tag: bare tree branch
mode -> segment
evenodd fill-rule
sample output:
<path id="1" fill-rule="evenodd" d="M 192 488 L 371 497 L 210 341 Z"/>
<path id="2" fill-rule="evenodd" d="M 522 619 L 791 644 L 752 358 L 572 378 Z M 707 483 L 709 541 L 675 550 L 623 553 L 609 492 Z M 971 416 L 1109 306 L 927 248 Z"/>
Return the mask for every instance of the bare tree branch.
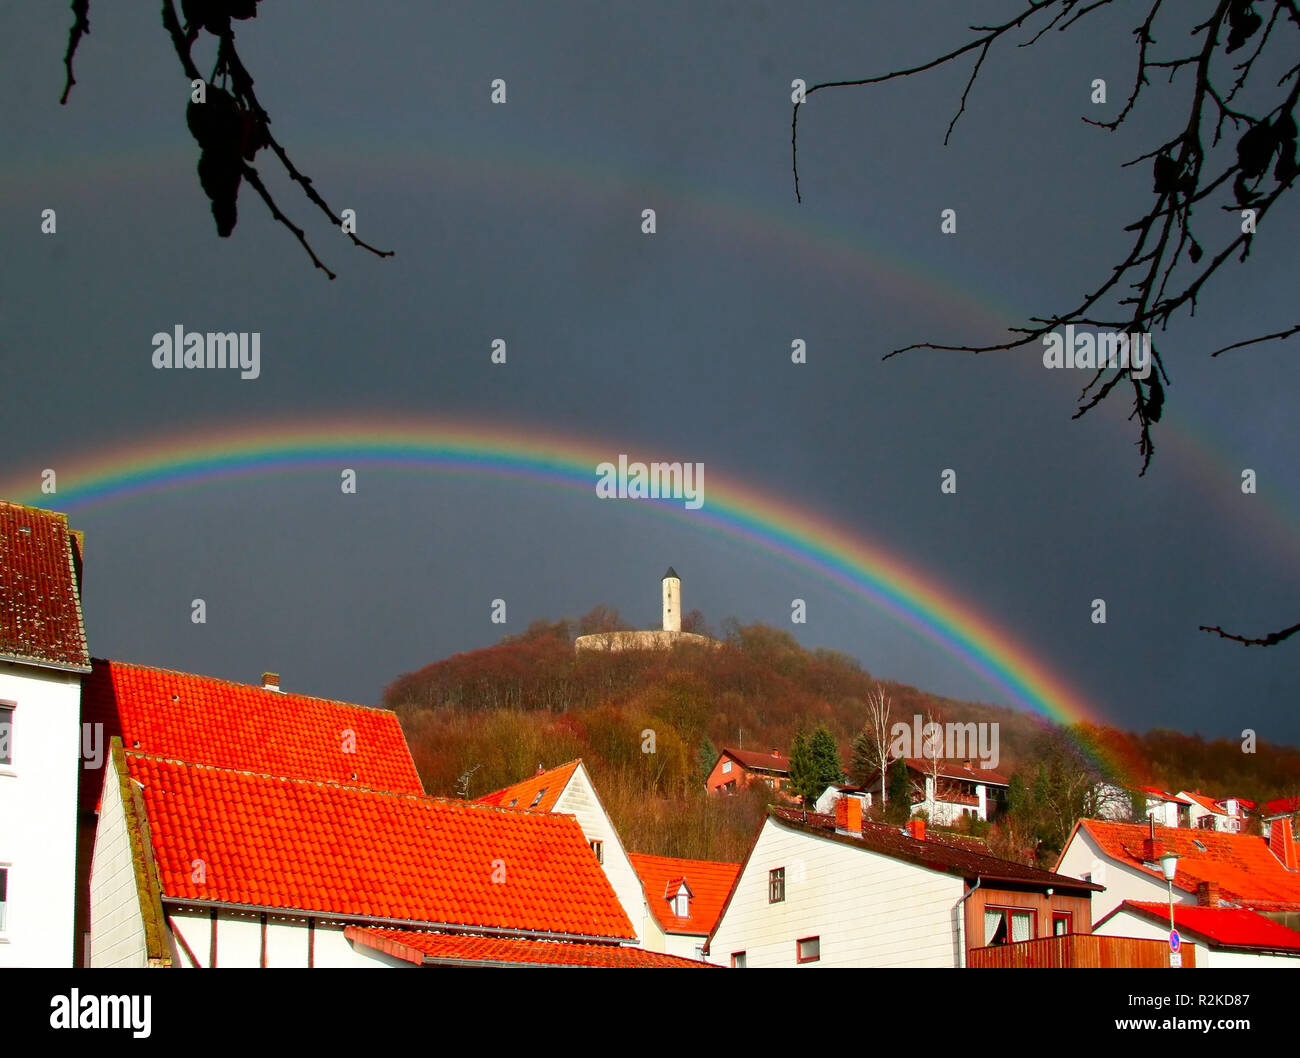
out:
<path id="1" fill-rule="evenodd" d="M 60 98 L 60 105 L 66 105 L 71 89 L 76 82 L 73 73 L 73 60 L 82 35 L 90 32 L 88 13 L 89 0 L 72 0 L 71 8 L 74 14 L 74 22 L 69 31 L 69 39 L 63 62 L 66 69 L 65 87 Z"/>
<path id="2" fill-rule="evenodd" d="M 1250 638 L 1227 632 L 1217 626 L 1200 626 L 1200 630 L 1218 635 L 1223 638 L 1247 645 L 1274 646 L 1300 631 L 1300 622 L 1287 628 L 1270 633 L 1260 638 Z"/>

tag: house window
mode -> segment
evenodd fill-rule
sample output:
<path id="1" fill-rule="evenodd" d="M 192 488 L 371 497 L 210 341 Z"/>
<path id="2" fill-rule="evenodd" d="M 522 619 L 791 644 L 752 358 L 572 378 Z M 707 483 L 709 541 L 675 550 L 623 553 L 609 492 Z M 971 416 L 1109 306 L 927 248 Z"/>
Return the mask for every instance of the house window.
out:
<path id="1" fill-rule="evenodd" d="M 12 741 L 14 706 L 10 703 L 0 703 L 0 766 L 12 765 Z"/>
<path id="2" fill-rule="evenodd" d="M 722 770 L 721 768 L 723 774 L 730 774 L 732 770 L 732 761 L 727 760 L 722 763 Z"/>
<path id="3" fill-rule="evenodd" d="M 820 960 L 820 941 L 819 937 L 802 938 L 797 941 L 797 963 L 805 963 Z"/>
<path id="4" fill-rule="evenodd" d="M 746 951 L 740 951 L 731 953 L 730 960 L 730 964 L 732 968 L 747 968 L 747 955 Z"/>
<path id="5" fill-rule="evenodd" d="M 984 942 L 986 946 L 1002 945 L 1032 939 L 1036 933 L 1036 913 L 1032 910 L 1024 909 L 987 907 L 984 914 L 985 932 Z"/>
<path id="6" fill-rule="evenodd" d="M 1054 936 L 1059 936 L 1068 934 L 1072 932 L 1072 915 L 1068 912 L 1061 912 L 1057 911 L 1052 913 L 1052 932 Z"/>
<path id="7" fill-rule="evenodd" d="M 7 920 L 7 884 L 9 868 L 4 866 L 0 866 L 0 934 L 3 934 L 6 928 Z"/>
<path id="8" fill-rule="evenodd" d="M 769 870 L 769 903 L 783 902 L 785 898 L 785 867 Z"/>
<path id="9" fill-rule="evenodd" d="M 541 788 L 538 792 L 528 808 L 536 808 L 541 802 L 547 791 L 547 788 Z"/>
<path id="10" fill-rule="evenodd" d="M 1215 828 L 1215 818 L 1211 815 L 1202 815 L 1197 822 L 1197 828 L 1212 830 Z"/>
<path id="11" fill-rule="evenodd" d="M 596 858 L 597 862 L 603 864 L 603 840 L 594 840 L 590 842 L 590 846 Z"/>

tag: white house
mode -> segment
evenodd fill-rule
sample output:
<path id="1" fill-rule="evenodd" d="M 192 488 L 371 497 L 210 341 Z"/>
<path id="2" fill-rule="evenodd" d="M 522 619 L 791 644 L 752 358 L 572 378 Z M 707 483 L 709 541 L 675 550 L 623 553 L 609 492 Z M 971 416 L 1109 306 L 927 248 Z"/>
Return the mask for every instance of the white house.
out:
<path id="1" fill-rule="evenodd" d="M 669 951 L 664 932 L 649 906 L 647 894 L 582 761 L 578 759 L 548 770 L 539 767 L 537 773 L 524 781 L 477 799 L 477 803 L 537 812 L 567 813 L 575 817 L 597 861 L 602 867 L 629 920 L 633 923 L 638 941 L 650 951 Z"/>
<path id="2" fill-rule="evenodd" d="M 913 816 L 924 811 L 929 822 L 938 826 L 951 826 L 967 815 L 986 822 L 996 816 L 1004 805 L 1009 783 L 1007 777 L 993 770 L 981 767 L 970 759 L 957 760 L 917 758 L 902 758 L 907 768 L 910 782 Z M 866 789 L 879 789 L 879 771 L 867 780 Z"/>
<path id="3" fill-rule="evenodd" d="M 873 804 L 873 792 L 847 783 L 833 783 L 827 787 L 815 803 L 815 812 L 823 814 L 834 814 L 835 806 L 841 797 L 850 797 L 858 801 L 863 812 Z"/>
<path id="4" fill-rule="evenodd" d="M 74 963 L 74 939 L 77 789 L 81 753 L 80 678 L 90 668 L 80 602 L 81 539 L 68 528 L 65 515 L 0 501 L 0 967 L 68 967 Z"/>
<path id="5" fill-rule="evenodd" d="M 1254 802 L 1235 797 L 1213 798 L 1198 791 L 1180 791 L 1178 796 L 1189 804 L 1188 814 L 1189 824 L 1192 828 L 1216 830 L 1220 832 L 1243 833 L 1247 812 L 1255 807 Z"/>
<path id="6" fill-rule="evenodd" d="M 1137 793 L 1143 799 L 1145 818 L 1154 819 L 1157 825 L 1167 827 L 1192 826 L 1190 814 L 1193 802 L 1177 794 L 1167 792 L 1155 787 L 1142 786 L 1138 788 Z"/>
<path id="7" fill-rule="evenodd" d="M 1060 873 L 1106 886 L 1094 901 L 1094 912 L 1100 919 L 1128 900 L 1139 903 L 1168 901 L 1168 890 L 1159 859 L 1165 852 L 1178 855 L 1172 895 L 1176 903 L 1239 907 L 1257 911 L 1293 929 L 1300 925 L 1300 881 L 1295 844 L 1288 819 L 1275 820 L 1269 837 L 1196 829 L 1157 827 L 1152 820 L 1145 825 L 1085 819 L 1078 821 L 1054 868 Z"/>
<path id="8" fill-rule="evenodd" d="M 984 854 L 927 833 L 924 820 L 913 820 L 906 830 L 861 820 L 857 801 L 841 799 L 835 817 L 773 807 L 739 874 L 704 954 L 712 961 L 735 967 L 818 966 L 956 967 L 965 965 L 968 951 L 978 947 L 1091 930 L 1090 896 L 1098 886 Z"/>
<path id="9" fill-rule="evenodd" d="M 1256 912 L 1240 908 L 1198 906 L 1177 902 L 1174 907 L 1174 923 L 1184 944 L 1196 947 L 1195 966 L 1199 968 L 1300 968 L 1300 934 Z M 1094 932 L 1099 935 L 1163 940 L 1169 937 L 1170 924 L 1168 903 L 1125 901 L 1097 923 Z"/>

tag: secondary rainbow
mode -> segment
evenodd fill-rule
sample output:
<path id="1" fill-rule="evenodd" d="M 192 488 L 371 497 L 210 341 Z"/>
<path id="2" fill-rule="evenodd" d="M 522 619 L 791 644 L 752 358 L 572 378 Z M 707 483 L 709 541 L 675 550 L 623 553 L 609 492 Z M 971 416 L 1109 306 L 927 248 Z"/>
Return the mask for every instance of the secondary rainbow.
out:
<path id="1" fill-rule="evenodd" d="M 294 473 L 327 468 L 336 476 L 343 467 L 413 468 L 464 475 L 530 479 L 595 496 L 596 466 L 629 448 L 535 432 L 441 420 L 315 420 L 240 427 L 229 424 L 197 433 L 157 437 L 95 455 L 58 462 L 57 494 L 42 495 L 38 470 L 0 484 L 0 495 L 73 513 L 135 497 L 227 480 Z M 699 530 L 743 540 L 874 604 L 960 660 L 1016 702 L 1061 723 L 1098 722 L 1083 698 L 1003 629 L 897 555 L 809 511 L 722 475 L 709 465 L 702 509 L 686 510 L 680 500 L 637 501 L 637 510 L 695 525 Z M 633 450 L 629 457 L 646 460 L 671 457 Z"/>

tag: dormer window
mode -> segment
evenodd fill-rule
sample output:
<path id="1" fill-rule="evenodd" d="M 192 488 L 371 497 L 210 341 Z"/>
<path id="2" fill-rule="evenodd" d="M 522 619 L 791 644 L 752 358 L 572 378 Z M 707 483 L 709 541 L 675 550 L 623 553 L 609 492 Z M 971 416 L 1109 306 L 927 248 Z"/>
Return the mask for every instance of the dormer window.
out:
<path id="1" fill-rule="evenodd" d="M 547 792 L 547 788 L 541 788 L 538 792 L 528 808 L 536 808 L 541 802 Z"/>
<path id="2" fill-rule="evenodd" d="M 665 895 L 669 901 L 673 914 L 680 918 L 690 918 L 690 908 L 689 904 L 692 894 L 684 878 L 670 880 L 666 888 Z"/>

